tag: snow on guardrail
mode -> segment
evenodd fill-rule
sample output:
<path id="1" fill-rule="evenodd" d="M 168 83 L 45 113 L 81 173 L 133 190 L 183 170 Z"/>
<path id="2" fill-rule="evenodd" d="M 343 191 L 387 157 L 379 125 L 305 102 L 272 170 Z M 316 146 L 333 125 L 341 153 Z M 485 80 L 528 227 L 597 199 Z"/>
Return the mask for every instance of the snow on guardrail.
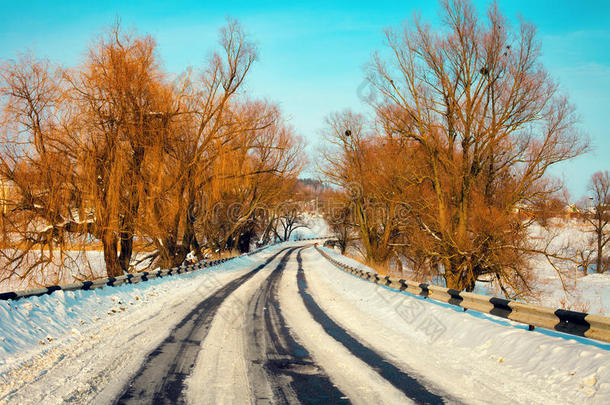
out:
<path id="1" fill-rule="evenodd" d="M 169 269 L 162 269 L 146 272 L 131 273 L 116 277 L 101 278 L 89 281 L 78 282 L 64 285 L 55 285 L 33 289 L 0 293 L 0 300 L 16 300 L 22 298 L 50 294 L 55 291 L 90 290 L 107 286 L 117 286 L 126 283 L 133 284 L 149 280 L 155 278 L 187 273 L 209 267 L 215 266 L 240 256 L 236 256 L 209 261 L 202 261 L 189 265 L 183 265 Z M 269 247 L 284 242 L 280 242 L 264 246 L 243 255 L 251 255 L 259 252 Z M 328 239 L 325 237 L 318 237 L 316 238 L 308 238 L 298 239 L 297 241 L 317 240 Z"/>
<path id="2" fill-rule="evenodd" d="M 203 261 L 190 265 L 175 267 L 170 269 L 158 270 L 147 272 L 132 273 L 117 277 L 102 278 L 89 281 L 80 282 L 64 285 L 57 285 L 27 290 L 0 293 L 0 300 L 14 300 L 27 297 L 38 296 L 49 294 L 59 290 L 65 291 L 78 290 L 91 290 L 108 286 L 116 286 L 127 283 L 133 284 L 149 280 L 154 278 L 187 273 L 204 268 L 218 265 L 234 258 L 234 257 L 208 261 Z"/>
<path id="3" fill-rule="evenodd" d="M 602 316 L 562 309 L 556 309 L 499 298 L 466 292 L 388 276 L 384 276 L 352 267 L 332 258 L 316 245 L 316 250 L 324 257 L 338 267 L 361 278 L 390 288 L 461 307 L 465 310 L 470 309 L 529 325 L 532 331 L 536 326 L 569 334 L 598 340 L 610 343 L 610 318 Z"/>

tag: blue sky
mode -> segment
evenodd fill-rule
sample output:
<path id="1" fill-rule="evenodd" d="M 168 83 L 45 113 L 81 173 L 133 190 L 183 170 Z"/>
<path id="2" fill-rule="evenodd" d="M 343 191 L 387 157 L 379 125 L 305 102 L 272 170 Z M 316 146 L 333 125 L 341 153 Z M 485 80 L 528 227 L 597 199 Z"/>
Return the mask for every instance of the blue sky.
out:
<path id="1" fill-rule="evenodd" d="M 3 12 L 0 16 L 0 59 L 12 58 L 28 49 L 55 62 L 70 65 L 78 64 L 91 40 L 119 16 L 124 26 L 153 35 L 157 40 L 161 57 L 168 71 L 179 72 L 190 65 L 198 66 L 215 46 L 218 30 L 229 16 L 238 19 L 259 46 L 259 58 L 248 79 L 247 90 L 251 95 L 278 103 L 297 131 L 314 151 L 326 116 L 331 112 L 351 108 L 358 111 L 368 110 L 356 94 L 363 81 L 363 67 L 374 51 L 383 47 L 382 29 L 389 26 L 397 26 L 417 11 L 428 21 L 435 22 L 438 18 L 438 4 L 434 1 L 407 0 L 398 2 L 384 1 L 316 2 L 275 2 L 234 1 L 230 2 L 188 1 L 160 2 L 150 1 L 25 1 L 17 2 L 0 0 Z M 594 171 L 610 169 L 610 126 L 605 123 L 610 114 L 610 2 L 594 1 L 498 0 L 501 11 L 514 21 L 519 15 L 536 25 L 542 45 L 542 62 L 576 106 L 581 119 L 581 127 L 589 135 L 595 150 L 591 153 L 555 168 L 552 173 L 564 178 L 573 198 L 579 198 L 585 191 L 589 177 Z M 489 1 L 474 1 L 479 10 L 485 10 Z"/>

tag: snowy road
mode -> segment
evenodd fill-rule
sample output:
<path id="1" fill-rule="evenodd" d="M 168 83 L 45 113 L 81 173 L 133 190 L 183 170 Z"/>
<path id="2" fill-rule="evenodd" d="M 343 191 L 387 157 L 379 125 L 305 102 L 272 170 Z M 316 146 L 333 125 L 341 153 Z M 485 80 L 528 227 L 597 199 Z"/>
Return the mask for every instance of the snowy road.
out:
<path id="1" fill-rule="evenodd" d="M 125 388 L 117 403 L 184 403 L 184 381 L 194 366 L 199 353 L 201 343 L 205 340 L 213 320 L 220 306 L 227 297 L 264 267 L 283 251 L 280 251 L 258 267 L 242 276 L 229 282 L 197 305 L 186 317 L 182 319 L 159 346 L 147 356 L 146 360 L 138 372 Z"/>
<path id="2" fill-rule="evenodd" d="M 431 393 L 416 379 L 404 372 L 370 348 L 360 343 L 324 313 L 309 293 L 301 259 L 302 248 L 293 247 L 281 250 L 255 269 L 228 283 L 196 306 L 170 333 L 168 337 L 148 356 L 142 367 L 126 386 L 116 403 L 186 403 L 186 380 L 195 365 L 202 343 L 206 338 L 221 304 L 241 286 L 246 293 L 236 300 L 228 301 L 233 309 L 242 307 L 245 318 L 236 332 L 243 334 L 244 348 L 235 359 L 229 355 L 214 362 L 200 362 L 206 368 L 204 376 L 190 380 L 193 391 L 199 390 L 195 386 L 205 387 L 205 392 L 191 396 L 192 402 L 217 403 L 221 402 L 262 404 L 267 403 L 349 403 L 349 397 L 334 384 L 321 366 L 314 361 L 307 350 L 296 339 L 303 340 L 307 336 L 297 336 L 290 330 L 282 313 L 278 292 L 279 283 L 285 273 L 295 276 L 295 263 L 297 268 L 296 277 L 299 293 L 309 313 L 328 335 L 346 348 L 348 352 L 374 370 L 395 388 L 389 397 L 381 389 L 376 391 L 391 402 L 401 399 L 396 390 L 419 403 L 443 403 L 443 396 Z M 230 385 L 216 383 L 228 362 L 245 363 L 247 373 L 242 372 L 242 378 L 234 374 L 222 376 L 222 380 L 240 382 L 248 385 L 237 391 Z M 220 315 L 221 321 L 230 331 L 235 325 L 227 322 L 226 315 Z M 266 267 L 265 276 L 249 281 Z M 215 347 L 204 347 L 203 357 L 206 350 L 217 351 Z M 288 262 L 293 271 L 286 272 Z"/>
<path id="3" fill-rule="evenodd" d="M 47 341 L 43 346 L 17 340 L 17 334 L 5 334 L 11 341 L 0 360 L 0 403 L 201 403 L 205 404 L 328 403 L 382 404 L 409 403 L 607 403 L 610 398 L 610 347 L 527 330 L 520 325 L 460 311 L 383 288 L 340 271 L 304 242 L 293 242 L 226 263 L 215 270 L 94 292 L 81 296 L 40 297 L 29 303 L 17 301 L 9 310 L 17 312 L 16 323 L 57 312 L 59 306 L 63 312 L 77 314 L 58 323 L 55 338 L 46 329 Z M 84 322 L 79 313 L 90 313 L 94 307 L 98 312 Z M 21 323 L 21 331 L 29 326 Z"/>

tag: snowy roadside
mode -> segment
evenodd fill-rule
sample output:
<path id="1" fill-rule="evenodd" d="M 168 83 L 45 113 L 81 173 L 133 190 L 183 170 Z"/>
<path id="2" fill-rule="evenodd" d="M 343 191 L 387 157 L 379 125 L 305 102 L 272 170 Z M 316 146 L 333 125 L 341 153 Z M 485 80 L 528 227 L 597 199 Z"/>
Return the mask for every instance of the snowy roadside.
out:
<path id="1" fill-rule="evenodd" d="M 61 403 L 65 401 L 90 402 L 94 397 L 98 401 L 109 402 L 119 393 L 125 380 L 138 369 L 147 353 L 159 344 L 174 326 L 193 306 L 225 284 L 262 263 L 281 246 L 274 246 L 255 255 L 238 258 L 214 267 L 192 273 L 150 280 L 144 283 L 130 284 L 87 291 L 61 291 L 48 295 L 13 301 L 0 301 L 0 403 Z"/>
<path id="2" fill-rule="evenodd" d="M 364 271 L 373 273 L 377 273 L 377 271 L 367 266 L 361 262 L 344 255 L 340 254 L 336 249 L 319 246 L 320 250 L 321 249 L 331 257 L 353 268 Z"/>
<path id="3" fill-rule="evenodd" d="M 488 403 L 491 399 L 495 403 L 608 403 L 610 399 L 610 346 L 549 331 L 539 330 L 530 333 L 524 325 L 472 311 L 464 313 L 458 308 L 393 291 L 357 278 L 338 269 L 311 248 L 304 252 L 305 268 L 313 295 L 327 313 L 361 340 L 395 361 L 407 370 L 413 370 L 429 381 L 470 403 Z"/>

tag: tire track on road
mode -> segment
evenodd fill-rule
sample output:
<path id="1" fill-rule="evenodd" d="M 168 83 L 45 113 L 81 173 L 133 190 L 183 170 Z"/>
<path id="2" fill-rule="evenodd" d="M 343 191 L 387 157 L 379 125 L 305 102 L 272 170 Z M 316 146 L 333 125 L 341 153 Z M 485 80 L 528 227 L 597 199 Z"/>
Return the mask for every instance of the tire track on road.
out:
<path id="1" fill-rule="evenodd" d="M 252 395 L 252 402 L 258 404 L 271 403 L 290 404 L 297 403 L 306 404 L 349 403 L 345 396 L 331 381 L 321 368 L 314 363 L 307 350 L 295 341 L 281 313 L 277 291 L 280 278 L 292 253 L 297 248 L 292 248 L 281 260 L 277 266 L 253 296 L 248 305 L 246 329 L 248 343 L 246 348 L 249 364 L 248 372 Z"/>
<path id="2" fill-rule="evenodd" d="M 276 253 L 259 266 L 242 276 L 230 282 L 202 301 L 185 317 L 181 320 L 160 345 L 148 355 L 141 368 L 125 387 L 122 394 L 116 399 L 115 404 L 132 404 L 136 403 L 161 404 L 185 404 L 184 381 L 191 372 L 199 353 L 201 344 L 207 335 L 217 310 L 226 298 L 241 285 L 270 263 L 288 248 L 284 248 Z"/>
<path id="3" fill-rule="evenodd" d="M 319 323 L 328 334 L 345 347 L 355 356 L 366 363 L 380 375 L 409 398 L 417 403 L 426 404 L 444 404 L 443 397 L 431 392 L 416 379 L 404 372 L 384 358 L 374 350 L 362 344 L 328 316 L 316 302 L 308 291 L 307 283 L 302 263 L 302 247 L 297 254 L 297 261 L 298 265 L 297 278 L 298 290 L 306 307 L 315 321 Z"/>

